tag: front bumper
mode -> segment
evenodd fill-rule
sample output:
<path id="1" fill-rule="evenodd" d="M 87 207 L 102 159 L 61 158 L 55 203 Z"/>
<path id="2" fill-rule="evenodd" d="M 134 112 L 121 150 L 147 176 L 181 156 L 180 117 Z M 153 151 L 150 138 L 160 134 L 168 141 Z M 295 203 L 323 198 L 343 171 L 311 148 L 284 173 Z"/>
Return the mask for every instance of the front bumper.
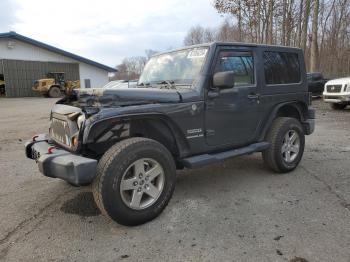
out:
<path id="1" fill-rule="evenodd" d="M 52 146 L 49 141 L 48 135 L 43 134 L 36 137 L 34 141 L 29 141 L 25 143 L 25 148 L 26 156 L 31 159 L 36 160 L 40 171 L 42 174 L 48 177 L 59 178 L 77 186 L 89 184 L 93 181 L 96 175 L 97 160 L 84 157 L 77 155 L 57 147 L 50 153 L 48 152 L 48 148 Z"/>
<path id="2" fill-rule="evenodd" d="M 333 94 L 335 93 L 323 93 L 323 100 L 328 103 L 350 103 L 350 95 L 349 93 L 345 94 L 341 93 Z"/>

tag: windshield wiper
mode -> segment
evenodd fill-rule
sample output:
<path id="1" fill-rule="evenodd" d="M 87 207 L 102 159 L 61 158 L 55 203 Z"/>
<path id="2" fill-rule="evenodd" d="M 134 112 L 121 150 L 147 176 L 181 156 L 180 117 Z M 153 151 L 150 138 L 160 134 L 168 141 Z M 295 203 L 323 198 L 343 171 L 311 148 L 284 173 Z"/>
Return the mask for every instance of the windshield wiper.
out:
<path id="1" fill-rule="evenodd" d="M 164 80 L 157 83 L 159 85 L 164 85 L 169 88 L 172 89 L 176 89 L 176 86 L 175 81 L 171 80 Z"/>
<path id="2" fill-rule="evenodd" d="M 137 85 L 138 86 L 150 86 L 151 84 L 149 82 L 145 83 L 142 82 Z"/>

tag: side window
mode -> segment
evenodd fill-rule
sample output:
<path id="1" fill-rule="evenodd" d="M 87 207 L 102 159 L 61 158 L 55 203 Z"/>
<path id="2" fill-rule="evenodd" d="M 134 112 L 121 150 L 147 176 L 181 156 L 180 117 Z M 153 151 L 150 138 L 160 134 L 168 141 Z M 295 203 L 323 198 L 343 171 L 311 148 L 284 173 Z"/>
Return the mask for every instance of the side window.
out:
<path id="1" fill-rule="evenodd" d="M 243 86 L 250 85 L 254 84 L 254 68 L 253 57 L 250 52 L 243 52 L 225 51 L 221 51 L 215 68 L 215 73 L 229 71 L 233 71 L 235 76 L 235 86 Z"/>
<path id="2" fill-rule="evenodd" d="M 267 51 L 269 52 L 264 52 L 263 56 L 264 60 L 265 80 L 267 85 L 282 84 L 286 84 L 299 83 L 301 79 L 300 66 L 298 56 L 299 55 L 295 53 L 279 52 L 273 52 Z"/>

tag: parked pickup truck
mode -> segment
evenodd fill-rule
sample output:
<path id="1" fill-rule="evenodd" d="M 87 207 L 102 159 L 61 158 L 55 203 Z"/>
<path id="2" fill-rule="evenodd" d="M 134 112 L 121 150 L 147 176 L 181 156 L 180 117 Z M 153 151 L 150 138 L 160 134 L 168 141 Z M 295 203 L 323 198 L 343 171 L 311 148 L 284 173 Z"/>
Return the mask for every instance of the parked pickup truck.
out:
<path id="1" fill-rule="evenodd" d="M 328 81 L 325 86 L 325 88 L 323 94 L 324 101 L 331 104 L 331 107 L 336 110 L 338 110 L 345 109 L 347 105 L 350 105 L 350 77 L 344 77 L 346 78 L 341 78 Z"/>
<path id="2" fill-rule="evenodd" d="M 261 152 L 265 164 L 277 173 L 290 172 L 297 167 L 303 155 L 306 136 L 314 131 L 315 113 L 310 104 L 303 53 L 301 49 L 286 47 L 236 43 L 214 43 L 188 47 L 155 55 L 147 63 L 136 88 L 78 90 L 57 102 L 52 109 L 49 133 L 35 136 L 26 143 L 26 156 L 37 161 L 39 169 L 45 176 L 62 179 L 77 186 L 91 184 L 96 203 L 102 211 L 118 223 L 131 226 L 144 223 L 158 216 L 168 203 L 174 191 L 177 169 L 199 167 L 236 156 Z"/>

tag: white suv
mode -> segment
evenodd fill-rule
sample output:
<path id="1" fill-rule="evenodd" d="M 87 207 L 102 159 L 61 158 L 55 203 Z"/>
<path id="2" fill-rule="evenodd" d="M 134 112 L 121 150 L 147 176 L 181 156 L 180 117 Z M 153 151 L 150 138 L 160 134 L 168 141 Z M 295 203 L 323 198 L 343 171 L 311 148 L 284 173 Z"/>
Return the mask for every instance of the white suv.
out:
<path id="1" fill-rule="evenodd" d="M 328 103 L 331 103 L 332 108 L 335 109 L 340 110 L 338 109 L 343 109 L 348 105 L 350 105 L 350 77 L 345 77 L 347 78 L 341 78 L 328 81 L 325 85 L 323 96 L 324 101 Z"/>

